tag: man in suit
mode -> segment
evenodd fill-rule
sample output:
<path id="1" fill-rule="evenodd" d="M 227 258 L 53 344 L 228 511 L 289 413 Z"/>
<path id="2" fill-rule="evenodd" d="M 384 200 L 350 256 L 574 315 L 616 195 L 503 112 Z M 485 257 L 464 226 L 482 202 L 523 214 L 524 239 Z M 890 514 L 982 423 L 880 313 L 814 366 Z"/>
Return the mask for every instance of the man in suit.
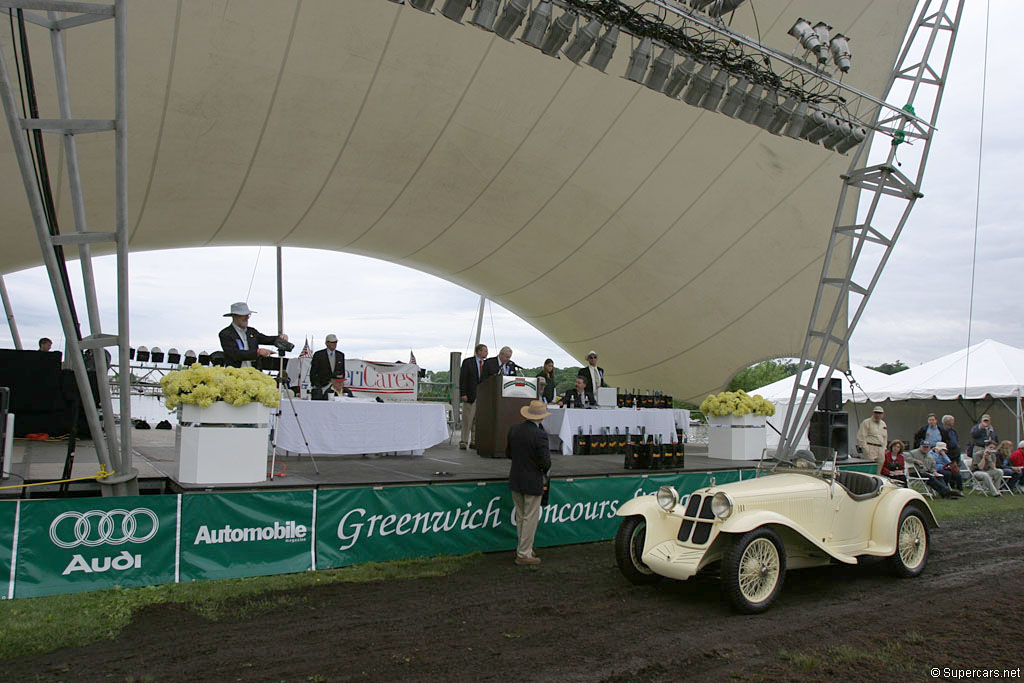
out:
<path id="1" fill-rule="evenodd" d="M 326 400 L 328 387 L 335 384 L 335 393 L 341 395 L 345 377 L 345 354 L 337 350 L 337 337 L 333 334 L 328 334 L 325 339 L 326 348 L 316 351 L 312 357 L 309 376 L 312 396 L 312 400 Z"/>
<path id="2" fill-rule="evenodd" d="M 596 405 L 596 401 L 593 394 L 585 388 L 585 381 L 582 376 L 578 376 L 575 381 L 575 388 L 567 391 L 559 401 L 559 405 L 572 408 L 582 408 Z"/>
<path id="3" fill-rule="evenodd" d="M 231 305 L 229 313 L 224 314 L 224 317 L 230 317 L 233 322 L 219 332 L 219 337 L 225 360 L 225 365 L 233 367 L 252 367 L 254 361 L 262 357 L 269 357 L 274 353 L 268 349 L 259 348 L 260 345 L 272 345 L 279 339 L 287 341 L 288 337 L 283 333 L 279 336 L 264 335 L 248 325 L 249 317 L 256 312 L 250 310 L 245 302 L 236 302 Z"/>
<path id="4" fill-rule="evenodd" d="M 505 451 L 507 457 L 511 459 L 509 483 L 517 516 L 517 531 L 518 541 L 515 561 L 516 565 L 538 565 L 541 561 L 534 553 L 533 546 L 536 530 L 540 520 L 540 510 L 546 476 L 551 466 L 547 433 L 541 425 L 541 421 L 550 414 L 542 400 L 534 400 L 520 409 L 525 421 L 510 427 Z"/>
<path id="5" fill-rule="evenodd" d="M 492 375 L 515 375 L 519 369 L 517 365 L 511 361 L 512 351 L 510 347 L 506 346 L 501 348 L 497 357 L 488 358 L 483 365 L 483 377 L 484 379 Z"/>
<path id="6" fill-rule="evenodd" d="M 476 344 L 474 355 L 463 360 L 461 367 L 459 384 L 461 392 L 462 428 L 459 448 L 465 451 L 468 442 L 470 448 L 475 448 L 475 427 L 477 386 L 483 378 L 483 367 L 488 351 L 486 344 Z"/>
<path id="7" fill-rule="evenodd" d="M 586 357 L 588 364 L 579 370 L 578 377 L 584 378 L 587 392 L 596 395 L 596 388 L 607 386 L 604 381 L 604 369 L 597 366 L 598 355 L 596 351 L 591 350 Z"/>

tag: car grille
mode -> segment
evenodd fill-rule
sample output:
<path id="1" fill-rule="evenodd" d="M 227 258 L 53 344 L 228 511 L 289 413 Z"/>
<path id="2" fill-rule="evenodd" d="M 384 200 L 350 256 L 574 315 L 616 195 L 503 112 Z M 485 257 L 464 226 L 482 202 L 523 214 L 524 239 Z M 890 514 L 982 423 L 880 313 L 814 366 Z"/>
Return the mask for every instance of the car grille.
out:
<path id="1" fill-rule="evenodd" d="M 712 496 L 703 496 L 694 494 L 690 496 L 684 513 L 684 517 L 677 535 L 677 540 L 684 543 L 688 542 L 697 545 L 704 545 L 709 540 L 714 515 L 711 509 Z"/>

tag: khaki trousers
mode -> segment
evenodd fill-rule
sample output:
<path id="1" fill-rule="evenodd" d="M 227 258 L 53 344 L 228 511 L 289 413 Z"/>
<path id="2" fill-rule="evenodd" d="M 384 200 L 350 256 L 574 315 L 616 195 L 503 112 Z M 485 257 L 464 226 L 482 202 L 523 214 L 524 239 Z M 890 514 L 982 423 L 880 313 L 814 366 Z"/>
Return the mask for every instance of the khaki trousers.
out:
<path id="1" fill-rule="evenodd" d="M 517 557 L 526 558 L 534 556 L 533 545 L 537 528 L 539 524 L 542 496 L 524 494 L 513 491 L 512 495 L 517 515 L 517 532 L 518 538 Z"/>
<path id="2" fill-rule="evenodd" d="M 462 414 L 462 425 L 460 441 L 460 445 L 475 443 L 475 425 L 476 403 L 461 402 Z"/>
<path id="3" fill-rule="evenodd" d="M 865 445 L 863 454 L 862 454 L 865 459 L 875 460 L 877 467 L 876 474 L 881 474 L 882 466 L 884 462 L 884 448 L 882 447 L 871 445 Z"/>

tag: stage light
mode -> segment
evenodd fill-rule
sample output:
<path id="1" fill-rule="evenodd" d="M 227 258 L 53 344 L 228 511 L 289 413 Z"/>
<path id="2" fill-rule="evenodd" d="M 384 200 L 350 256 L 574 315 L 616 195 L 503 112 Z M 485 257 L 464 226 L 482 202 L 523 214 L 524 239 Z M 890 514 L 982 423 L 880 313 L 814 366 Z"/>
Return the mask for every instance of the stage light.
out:
<path id="1" fill-rule="evenodd" d="M 408 4 L 414 8 L 425 12 L 432 13 L 432 8 L 435 0 L 408 0 Z"/>
<path id="2" fill-rule="evenodd" d="M 129 359 L 134 361 L 136 352 L 135 348 L 131 347 L 129 349 Z"/>
<path id="3" fill-rule="evenodd" d="M 806 138 L 809 142 L 816 143 L 839 130 L 839 121 L 834 116 L 826 115 L 825 124 L 807 135 Z"/>
<path id="4" fill-rule="evenodd" d="M 158 347 L 153 347 L 150 352 L 150 358 L 151 362 L 156 363 L 160 363 L 164 362 L 164 352 Z"/>
<path id="5" fill-rule="evenodd" d="M 823 129 L 826 124 L 827 114 L 819 109 L 815 108 L 809 114 L 801 134 L 802 139 L 807 139 L 815 132 L 820 129 Z"/>
<path id="6" fill-rule="evenodd" d="M 844 154 L 851 149 L 865 140 L 867 136 L 867 131 L 865 127 L 861 126 L 851 126 L 851 133 L 844 139 L 839 142 L 834 148 L 836 152 Z"/>
<path id="7" fill-rule="evenodd" d="M 150 358 L 150 354 L 149 349 L 145 346 L 139 346 L 136 352 L 136 360 L 139 362 L 148 362 Z"/>
<path id="8" fill-rule="evenodd" d="M 756 126 L 767 129 L 774 118 L 778 105 L 778 97 L 775 90 L 768 88 L 760 103 L 758 113 L 753 122 Z"/>
<path id="9" fill-rule="evenodd" d="M 755 84 L 746 94 L 743 99 L 743 103 L 737 117 L 744 122 L 752 124 L 756 118 L 760 108 L 761 98 L 764 93 L 764 89 L 761 85 Z"/>
<path id="10" fill-rule="evenodd" d="M 703 65 L 699 72 L 692 78 L 688 87 L 682 98 L 684 102 L 692 106 L 697 106 L 702 98 L 709 89 L 712 79 L 712 75 L 714 68 L 712 64 L 708 63 Z"/>
<path id="11" fill-rule="evenodd" d="M 576 17 L 570 12 L 566 12 L 552 23 L 550 27 L 547 31 L 541 44 L 540 48 L 543 53 L 557 58 L 559 50 L 569 38 Z"/>
<path id="12" fill-rule="evenodd" d="M 781 106 L 777 107 L 773 116 L 766 129 L 774 135 L 779 135 L 786 124 L 794 114 L 800 101 L 798 97 L 790 95 Z"/>
<path id="13" fill-rule="evenodd" d="M 732 118 L 737 118 L 741 107 L 743 106 L 749 85 L 749 81 L 745 78 L 740 78 L 729 90 L 727 95 L 720 109 L 720 112 Z"/>
<path id="14" fill-rule="evenodd" d="M 210 365 L 210 353 L 203 351 L 198 354 L 198 361 L 200 365 L 205 366 Z"/>
<path id="15" fill-rule="evenodd" d="M 563 50 L 563 54 L 572 62 L 578 64 L 587 53 L 593 46 L 599 34 L 601 24 L 599 20 L 593 19 L 577 32 L 571 43 Z"/>
<path id="16" fill-rule="evenodd" d="M 588 65 L 604 73 L 613 55 L 617 45 L 617 39 L 620 32 L 619 27 L 612 25 L 598 40 L 596 46 L 588 62 Z"/>
<path id="17" fill-rule="evenodd" d="M 533 47 L 540 49 L 545 34 L 551 22 L 552 12 L 552 4 L 550 0 L 543 0 L 536 7 L 529 16 L 523 33 L 521 37 L 521 41 Z"/>
<path id="18" fill-rule="evenodd" d="M 181 354 L 177 349 L 172 347 L 168 350 L 167 355 L 167 363 L 172 364 L 179 364 L 181 361 Z"/>
<path id="19" fill-rule="evenodd" d="M 445 0 L 444 4 L 440 10 L 442 15 L 458 23 L 462 23 L 462 18 L 470 4 L 471 0 Z"/>
<path id="20" fill-rule="evenodd" d="M 830 31 L 832 27 L 824 22 L 818 22 L 813 28 L 818 37 L 819 43 L 813 50 L 817 56 L 818 62 L 822 64 L 827 63 L 829 55 Z"/>
<path id="21" fill-rule="evenodd" d="M 194 350 L 189 349 L 185 351 L 184 358 L 184 365 L 189 367 L 197 362 L 197 356 Z"/>
<path id="22" fill-rule="evenodd" d="M 839 121 L 837 129 L 822 140 L 822 145 L 828 149 L 835 150 L 836 146 L 849 136 L 852 135 L 852 126 L 846 121 Z"/>
<path id="23" fill-rule="evenodd" d="M 729 78 L 728 72 L 724 69 L 720 69 L 712 80 L 709 88 L 706 94 L 699 104 L 708 111 L 716 111 L 728 86 Z"/>
<path id="24" fill-rule="evenodd" d="M 799 139 L 806 124 L 808 119 L 809 106 L 807 102 L 801 101 L 797 106 L 795 110 L 790 117 L 784 132 L 785 136 L 795 139 Z"/>
<path id="25" fill-rule="evenodd" d="M 644 83 L 646 87 L 659 92 L 664 91 L 666 82 L 673 66 L 675 53 L 671 48 L 666 47 L 654 61 Z"/>
<path id="26" fill-rule="evenodd" d="M 494 33 L 506 40 L 511 40 L 511 37 L 518 28 L 525 17 L 529 7 L 528 0 L 507 0 L 503 13 L 494 26 Z"/>
<path id="27" fill-rule="evenodd" d="M 491 31 L 498 13 L 500 2 L 499 0 L 477 0 L 476 8 L 470 23 L 484 30 Z"/>
<path id="28" fill-rule="evenodd" d="M 637 83 L 642 83 L 650 60 L 653 47 L 653 42 L 651 38 L 644 37 L 636 47 L 632 50 L 625 75 L 626 79 L 633 81 Z"/>
<path id="29" fill-rule="evenodd" d="M 830 47 L 834 62 L 837 68 L 845 74 L 849 71 L 851 64 L 851 54 L 848 42 L 849 39 L 841 34 L 837 34 L 830 42 Z"/>
<path id="30" fill-rule="evenodd" d="M 820 39 L 809 21 L 803 18 L 799 18 L 793 26 L 787 33 L 797 39 L 801 46 L 810 51 L 814 51 L 821 43 Z"/>
<path id="31" fill-rule="evenodd" d="M 714 18 L 721 18 L 723 15 L 733 11 L 745 1 L 743 0 L 715 0 L 714 4 L 708 8 L 707 13 Z"/>
<path id="32" fill-rule="evenodd" d="M 697 64 L 692 57 L 687 57 L 685 61 L 674 68 L 664 91 L 666 95 L 672 98 L 677 98 L 687 84 L 691 79 L 696 68 Z"/>

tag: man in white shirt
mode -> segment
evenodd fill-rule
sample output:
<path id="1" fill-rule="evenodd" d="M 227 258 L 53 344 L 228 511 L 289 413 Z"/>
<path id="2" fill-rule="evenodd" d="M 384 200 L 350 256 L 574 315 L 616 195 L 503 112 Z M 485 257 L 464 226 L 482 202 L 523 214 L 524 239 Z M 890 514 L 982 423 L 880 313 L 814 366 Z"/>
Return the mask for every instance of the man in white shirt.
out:
<path id="1" fill-rule="evenodd" d="M 596 396 L 596 388 L 607 386 L 604 380 L 604 369 L 597 366 L 598 356 L 597 351 L 591 350 L 587 355 L 587 365 L 580 369 L 578 376 L 583 378 L 586 384 L 586 390 Z"/>

